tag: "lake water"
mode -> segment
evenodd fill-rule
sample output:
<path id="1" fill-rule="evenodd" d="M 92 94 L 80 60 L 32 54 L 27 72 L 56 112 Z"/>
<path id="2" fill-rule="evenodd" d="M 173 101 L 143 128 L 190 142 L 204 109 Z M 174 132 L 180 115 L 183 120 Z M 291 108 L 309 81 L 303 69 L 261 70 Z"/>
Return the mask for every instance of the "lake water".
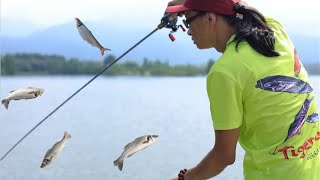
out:
<path id="1" fill-rule="evenodd" d="M 214 135 L 206 90 L 205 77 L 175 78 L 99 77 L 84 89 L 50 117 L 10 153 L 0 164 L 0 180 L 7 180 L 86 180 L 117 179 L 122 180 L 169 179 L 175 176 L 180 169 L 189 168 L 197 164 L 214 145 Z M 44 94 L 36 99 L 10 102 L 8 111 L 1 104 L 0 111 L 0 152 L 1 156 L 27 132 L 67 98 L 89 80 L 91 76 L 65 77 L 1 77 L 0 98 L 5 98 L 11 90 L 21 87 L 35 86 L 46 89 Z M 123 150 L 124 146 L 135 138 L 147 134 L 157 134 L 161 136 L 155 144 L 125 160 L 123 170 L 119 171 L 117 167 L 113 166 L 113 161 L 119 157 Z M 58 158 L 47 169 L 41 169 L 40 165 L 46 152 L 57 141 L 61 139 L 65 130 L 70 133 L 72 137 Z M 222 180 L 243 179 L 242 173 L 243 149 L 238 145 L 236 162 L 214 179 Z M 320 76 L 310 76 L 313 86 L 317 93 L 317 101 L 320 108 Z"/>

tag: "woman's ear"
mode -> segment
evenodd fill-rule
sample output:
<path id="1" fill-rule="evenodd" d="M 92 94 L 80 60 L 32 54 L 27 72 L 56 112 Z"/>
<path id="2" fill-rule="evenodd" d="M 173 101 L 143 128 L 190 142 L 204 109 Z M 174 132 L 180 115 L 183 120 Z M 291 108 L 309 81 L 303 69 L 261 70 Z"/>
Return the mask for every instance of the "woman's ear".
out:
<path id="1" fill-rule="evenodd" d="M 212 13 L 207 13 L 207 19 L 208 23 L 210 23 L 211 25 L 211 23 L 215 24 L 216 20 L 216 14 Z"/>

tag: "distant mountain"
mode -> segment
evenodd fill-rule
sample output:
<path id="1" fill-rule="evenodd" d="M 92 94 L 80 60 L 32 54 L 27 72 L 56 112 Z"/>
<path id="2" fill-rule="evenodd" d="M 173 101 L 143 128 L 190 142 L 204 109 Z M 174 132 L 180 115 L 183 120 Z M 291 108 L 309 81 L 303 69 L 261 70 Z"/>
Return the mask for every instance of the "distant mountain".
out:
<path id="1" fill-rule="evenodd" d="M 31 33 L 40 29 L 41 27 L 41 25 L 36 25 L 26 21 L 10 20 L 3 18 L 1 18 L 1 32 L 2 36 L 4 34 L 10 37 L 24 37 L 31 34 Z M 28 28 L 23 28 L 23 31 L 21 27 L 26 27 Z"/>
<path id="2" fill-rule="evenodd" d="M 109 53 L 118 57 L 156 28 L 150 25 L 150 29 L 132 29 L 129 27 L 123 28 L 110 24 L 103 24 L 84 22 L 102 45 L 113 50 L 106 53 L 104 57 L 101 56 L 99 50 L 81 39 L 74 22 L 69 23 L 64 24 L 33 33 L 26 37 L 13 38 L 11 37 L 1 37 L 1 54 L 21 52 L 30 53 L 54 54 L 63 55 L 68 58 L 74 57 L 85 60 L 98 60 L 103 58 Z M 206 62 L 211 58 L 216 59 L 221 55 L 213 49 L 205 50 L 198 50 L 187 35 L 180 30 L 173 34 L 177 38 L 173 43 L 168 37 L 169 29 L 162 29 L 151 36 L 125 56 L 122 60 L 133 60 L 142 61 L 144 57 L 153 60 L 158 59 L 164 61 L 168 60 L 170 64 L 198 64 Z M 320 61 L 320 57 L 319 53 L 320 47 L 320 38 L 317 39 L 303 36 L 291 35 L 292 40 L 296 45 L 300 57 L 304 63 L 314 63 Z"/>

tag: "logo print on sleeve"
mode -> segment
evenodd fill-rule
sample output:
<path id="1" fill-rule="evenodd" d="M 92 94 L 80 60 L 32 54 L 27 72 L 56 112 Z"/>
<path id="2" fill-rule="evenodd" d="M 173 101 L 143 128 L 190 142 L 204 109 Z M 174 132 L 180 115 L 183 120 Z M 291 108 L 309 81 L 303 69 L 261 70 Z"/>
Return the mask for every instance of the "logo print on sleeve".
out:
<path id="1" fill-rule="evenodd" d="M 294 73 L 296 77 L 298 77 L 301 69 L 301 65 L 299 57 L 296 49 L 294 49 Z"/>

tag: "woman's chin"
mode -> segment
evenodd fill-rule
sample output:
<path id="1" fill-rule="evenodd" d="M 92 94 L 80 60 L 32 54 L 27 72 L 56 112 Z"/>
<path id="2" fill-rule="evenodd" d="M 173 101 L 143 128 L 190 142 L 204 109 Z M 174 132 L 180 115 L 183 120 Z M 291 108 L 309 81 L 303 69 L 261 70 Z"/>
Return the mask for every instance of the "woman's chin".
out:
<path id="1" fill-rule="evenodd" d="M 204 46 L 194 43 L 197 47 L 199 49 L 207 49 L 211 47 L 209 47 Z"/>

